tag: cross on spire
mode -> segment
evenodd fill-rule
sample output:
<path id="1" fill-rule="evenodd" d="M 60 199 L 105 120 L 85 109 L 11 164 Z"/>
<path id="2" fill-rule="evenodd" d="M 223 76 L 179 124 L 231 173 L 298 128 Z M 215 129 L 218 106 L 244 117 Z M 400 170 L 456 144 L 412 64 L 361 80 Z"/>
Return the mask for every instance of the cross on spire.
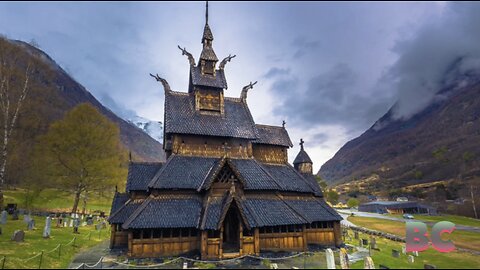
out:
<path id="1" fill-rule="evenodd" d="M 206 24 L 208 24 L 208 1 L 206 1 Z"/>
<path id="2" fill-rule="evenodd" d="M 304 146 L 304 142 L 302 138 L 301 137 L 299 145 L 301 146 L 301 150 L 303 150 L 304 149 L 303 144 Z"/>
<path id="3" fill-rule="evenodd" d="M 282 122 L 282 127 L 285 128 L 286 122 L 284 119 Z"/>

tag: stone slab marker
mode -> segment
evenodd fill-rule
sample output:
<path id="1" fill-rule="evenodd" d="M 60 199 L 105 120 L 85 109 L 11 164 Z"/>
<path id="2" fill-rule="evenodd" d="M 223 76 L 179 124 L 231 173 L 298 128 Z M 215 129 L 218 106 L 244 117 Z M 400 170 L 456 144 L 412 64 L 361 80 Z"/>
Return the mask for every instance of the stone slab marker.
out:
<path id="1" fill-rule="evenodd" d="M 0 218 L 0 225 L 5 225 L 7 222 L 7 215 L 8 215 L 7 211 L 3 210 L 1 213 Z"/>
<path id="2" fill-rule="evenodd" d="M 327 248 L 326 251 L 326 255 L 327 269 L 336 269 L 335 265 L 335 261 L 333 251 L 329 248 Z"/>
<path id="3" fill-rule="evenodd" d="M 23 230 L 15 230 L 13 234 L 11 240 L 14 241 L 19 242 L 23 242 L 24 240 L 25 234 Z"/>
<path id="4" fill-rule="evenodd" d="M 400 252 L 398 250 L 392 249 L 392 257 L 397 258 L 401 257 L 400 256 Z"/>
<path id="5" fill-rule="evenodd" d="M 374 263 L 371 257 L 368 256 L 364 258 L 364 269 L 375 269 Z"/>
<path id="6" fill-rule="evenodd" d="M 340 248 L 339 256 L 340 260 L 340 263 L 341 269 L 349 269 L 348 253 L 347 252 L 345 248 Z"/>
<path id="7" fill-rule="evenodd" d="M 43 238 L 48 238 L 50 237 L 51 229 L 51 220 L 52 220 L 50 216 L 49 215 L 46 219 L 45 225 L 43 233 Z"/>
<path id="8" fill-rule="evenodd" d="M 354 239 L 358 240 L 359 238 L 359 234 L 356 230 L 354 233 Z"/>
<path id="9" fill-rule="evenodd" d="M 402 246 L 402 253 L 405 254 L 406 254 L 406 246 Z"/>
<path id="10" fill-rule="evenodd" d="M 414 263 L 415 259 L 414 260 L 415 257 L 411 255 L 408 255 L 407 259 L 408 263 Z"/>

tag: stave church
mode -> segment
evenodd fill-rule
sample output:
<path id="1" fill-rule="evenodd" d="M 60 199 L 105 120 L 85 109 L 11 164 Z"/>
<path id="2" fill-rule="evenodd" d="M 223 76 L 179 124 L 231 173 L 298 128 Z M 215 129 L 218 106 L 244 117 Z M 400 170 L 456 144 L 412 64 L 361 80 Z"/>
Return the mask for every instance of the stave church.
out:
<path id="1" fill-rule="evenodd" d="M 227 84 L 225 66 L 234 56 L 228 56 L 219 63 L 213 48 L 213 35 L 208 22 L 208 2 L 202 41 L 203 49 L 197 62 L 187 50 L 179 47 L 183 55 L 187 55 L 190 70 L 188 91 L 173 91 L 167 81 L 157 75 L 151 75 L 163 85 L 165 96 L 164 119 L 164 149 L 167 155 L 166 161 L 161 163 L 130 162 L 125 193 L 115 193 L 109 219 L 112 228 L 111 233 L 110 247 L 125 249 L 129 258 L 145 258 L 169 256 L 184 254 L 198 254 L 203 259 L 217 260 L 270 251 L 305 251 L 309 245 L 330 246 L 341 246 L 340 222 L 341 216 L 325 202 L 320 188 L 312 172 L 312 161 L 304 149 L 304 143 L 301 139 L 301 149 L 291 166 L 288 162 L 287 150 L 293 146 L 285 126 L 276 126 L 255 124 L 247 103 L 247 94 L 254 84 L 250 84 L 243 88 L 240 97 L 226 97 Z"/>

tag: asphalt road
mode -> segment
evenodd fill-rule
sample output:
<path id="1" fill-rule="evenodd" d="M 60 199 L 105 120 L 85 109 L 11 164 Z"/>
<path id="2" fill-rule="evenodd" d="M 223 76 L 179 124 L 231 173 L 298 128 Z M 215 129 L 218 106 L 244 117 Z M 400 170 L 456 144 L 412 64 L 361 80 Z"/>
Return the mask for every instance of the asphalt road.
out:
<path id="1" fill-rule="evenodd" d="M 351 225 L 349 226 L 354 225 L 354 224 L 346 220 L 347 217 L 351 215 L 352 212 L 355 216 L 361 217 L 365 217 L 382 219 L 387 220 L 403 222 L 416 221 L 420 221 L 422 220 L 410 219 L 406 219 L 394 217 L 389 216 L 375 213 L 352 211 L 348 209 L 337 209 L 337 210 L 344 219 L 344 220 L 342 224 Z M 480 227 L 476 227 L 460 225 L 456 224 L 456 229 L 459 230 L 468 231 L 473 232 L 480 233 Z M 423 222 L 429 226 L 433 226 L 436 222 L 429 222 L 421 221 Z"/>

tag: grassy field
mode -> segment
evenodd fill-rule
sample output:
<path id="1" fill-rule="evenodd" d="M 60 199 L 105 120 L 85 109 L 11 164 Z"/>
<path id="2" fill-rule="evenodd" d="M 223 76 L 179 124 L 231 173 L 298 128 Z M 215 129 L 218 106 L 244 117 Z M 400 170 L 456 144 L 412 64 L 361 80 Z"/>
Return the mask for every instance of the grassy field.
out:
<path id="1" fill-rule="evenodd" d="M 376 267 L 378 270 L 380 264 L 388 267 L 392 269 L 423 269 L 425 264 L 431 264 L 440 269 L 446 269 L 450 268 L 455 269 L 476 269 L 480 268 L 480 262 L 478 259 L 478 255 L 474 255 L 469 253 L 456 251 L 449 253 L 441 253 L 433 249 L 429 249 L 419 253 L 419 257 L 415 257 L 415 262 L 411 264 L 407 260 L 407 256 L 412 254 L 402 254 L 401 251 L 404 244 L 380 238 L 377 238 L 377 245 L 381 251 L 371 250 L 371 256 Z M 364 263 L 363 260 L 353 264 L 350 268 L 363 269 Z M 391 256 L 392 249 L 400 250 L 400 256 L 398 259 Z M 360 238 L 369 239 L 370 236 L 365 234 L 360 234 Z M 346 241 L 358 245 L 358 240 L 354 242 L 353 241 Z"/>
<path id="2" fill-rule="evenodd" d="M 68 194 L 68 193 L 53 189 L 45 189 L 33 200 L 33 208 L 38 210 L 59 211 L 71 211 L 74 200 L 73 194 Z M 96 195 L 91 195 L 88 197 L 86 209 L 91 211 L 98 210 L 109 213 L 113 196 L 113 192 L 103 197 Z M 4 192 L 5 200 L 5 204 L 10 203 L 17 203 L 19 208 L 25 208 L 25 191 L 22 189 L 17 189 L 15 190 L 7 190 Z M 79 207 L 80 211 L 84 205 L 81 201 Z"/>
<path id="3" fill-rule="evenodd" d="M 401 236 L 405 236 L 405 222 L 387 220 L 374 218 L 360 217 L 349 217 L 348 220 L 357 225 L 368 228 L 372 229 L 386 232 Z M 453 241 L 457 247 L 475 250 L 480 251 L 480 234 L 478 233 L 456 230 L 450 235 L 451 236 L 446 236 Z"/>
<path id="4" fill-rule="evenodd" d="M 45 218 L 35 217 L 37 230 L 26 231 L 26 225 L 23 221 L 23 216 L 19 216 L 21 220 L 14 221 L 8 220 L 7 224 L 2 226 L 2 233 L 0 236 L 0 269 L 2 266 L 2 258 L 6 257 L 4 269 L 27 268 L 39 268 L 40 260 L 41 259 L 41 268 L 66 268 L 72 260 L 75 254 L 82 250 L 92 247 L 109 238 L 111 236 L 107 228 L 96 232 L 95 226 L 79 227 L 80 234 L 73 234 L 73 228 L 56 228 L 52 221 L 51 237 L 47 239 L 42 238 L 43 229 L 45 222 Z M 14 230 L 21 229 L 25 231 L 25 241 L 18 243 L 10 240 Z M 39 254 L 44 251 L 42 258 L 39 256 L 27 261 L 24 261 Z M 74 247 L 72 240 L 76 237 Z M 57 247 L 61 244 L 60 248 Z"/>
<path id="5" fill-rule="evenodd" d="M 414 215 L 414 219 L 429 222 L 449 221 L 457 225 L 461 225 L 475 227 L 480 227 L 480 220 L 472 218 L 460 216 L 450 215 L 429 216 L 427 215 Z M 402 215 L 397 215 L 389 214 L 389 216 L 400 218 L 402 218 Z"/>

